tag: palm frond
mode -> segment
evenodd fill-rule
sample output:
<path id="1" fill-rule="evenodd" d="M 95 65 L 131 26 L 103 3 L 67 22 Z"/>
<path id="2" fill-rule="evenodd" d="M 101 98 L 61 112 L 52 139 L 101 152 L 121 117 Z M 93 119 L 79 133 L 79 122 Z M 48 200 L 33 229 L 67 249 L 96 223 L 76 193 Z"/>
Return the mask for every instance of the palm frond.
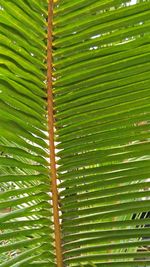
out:
<path id="1" fill-rule="evenodd" d="M 30 3 L 22 1 L 2 1 L 0 3 L 0 57 L 1 103 L 0 101 L 1 109 L 0 116 L 1 124 L 0 128 L 1 136 L 0 146 L 1 156 L 0 160 L 1 172 L 0 180 L 1 184 L 0 206 L 1 216 L 0 220 L 1 238 L 0 254 L 4 257 L 0 257 L 2 266 L 21 266 L 35 262 L 37 259 L 41 261 L 41 266 L 48 263 L 54 266 L 54 240 L 50 189 L 49 164 L 47 159 L 48 155 L 47 132 L 46 99 L 46 90 L 45 86 L 46 72 L 45 62 L 46 44 L 46 28 L 47 6 L 46 1 L 30 1 Z"/>
<path id="2" fill-rule="evenodd" d="M 54 57 L 55 77 L 54 86 L 56 114 L 56 135 L 58 154 L 58 171 L 60 183 L 61 210 L 64 259 L 66 266 L 149 266 L 149 254 L 148 250 L 149 242 L 149 218 L 140 218 L 144 212 L 148 214 L 150 202 L 149 195 L 149 99 L 149 38 L 149 1 L 133 4 L 129 1 L 79 1 L 60 1 L 55 7 L 54 26 L 55 46 Z"/>
<path id="3" fill-rule="evenodd" d="M 150 40 L 149 1 L 111 0 L 82 0 L 78 1 L 61 0 L 49 2 L 53 10 L 53 17 L 48 11 L 48 1 L 44 0 L 16 0 L 7 1 L 0 0 L 0 109 L 0 186 L 1 190 L 0 199 L 0 267 L 47 266 L 118 267 L 146 267 L 150 266 L 149 249 L 150 244 L 149 217 L 150 197 L 149 186 L 150 156 L 149 129 L 150 101 L 149 80 L 150 66 L 149 62 L 150 54 Z M 63 262 L 59 261 L 58 253 L 62 253 Z M 51 91 L 51 101 L 47 92 L 48 86 Z M 61 234 L 61 244 L 59 244 L 57 234 Z M 54 156 L 54 166 L 50 165 L 49 158 L 53 160 Z M 56 168 L 56 174 L 53 173 L 52 167 Z M 58 216 L 58 229 L 55 216 Z M 53 189 L 54 182 L 57 188 Z"/>

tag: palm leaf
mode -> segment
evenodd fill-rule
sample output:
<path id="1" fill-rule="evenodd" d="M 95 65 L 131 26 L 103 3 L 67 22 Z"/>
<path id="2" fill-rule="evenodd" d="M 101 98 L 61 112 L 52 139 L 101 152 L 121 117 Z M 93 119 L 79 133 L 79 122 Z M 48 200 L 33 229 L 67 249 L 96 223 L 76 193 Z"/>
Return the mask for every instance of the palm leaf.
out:
<path id="1" fill-rule="evenodd" d="M 47 266 L 83 266 L 146 267 L 150 266 L 149 249 L 150 242 L 149 219 L 150 195 L 149 190 L 149 173 L 150 169 L 149 160 L 149 120 L 150 106 L 149 77 L 150 66 L 149 61 L 150 54 L 149 17 L 149 1 L 109 0 L 90 0 L 71 1 L 67 0 L 49 1 L 44 0 L 16 1 L 8 1 L 0 0 L 0 108 L 0 132 L 1 136 L 0 145 L 0 184 L 1 189 L 0 200 L 0 267 Z"/>

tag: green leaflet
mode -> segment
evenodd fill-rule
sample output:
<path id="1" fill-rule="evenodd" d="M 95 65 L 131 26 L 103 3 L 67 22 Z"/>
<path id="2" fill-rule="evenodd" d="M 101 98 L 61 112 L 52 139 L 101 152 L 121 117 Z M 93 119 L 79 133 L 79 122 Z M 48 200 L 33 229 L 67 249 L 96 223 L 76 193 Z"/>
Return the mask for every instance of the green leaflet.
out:
<path id="1" fill-rule="evenodd" d="M 144 22 L 147 20 L 148 20 L 149 16 L 148 17 L 149 12 L 147 11 L 143 13 L 142 12 L 139 14 L 134 16 L 133 14 L 131 17 L 131 18 L 126 17 L 125 19 L 119 19 L 115 21 L 110 23 L 108 22 L 106 26 L 101 25 L 101 24 L 97 26 L 91 27 L 87 30 L 84 30 L 83 33 L 78 33 L 78 36 L 74 36 L 76 35 L 72 33 L 72 36 L 66 37 L 56 40 L 55 45 L 59 47 L 61 46 L 64 47 L 71 45 L 80 44 L 80 40 L 84 39 L 87 40 L 92 39 L 93 36 L 96 36 L 97 33 L 99 39 L 99 35 L 108 34 L 108 32 L 113 32 L 114 30 L 118 30 L 119 27 L 122 31 L 122 28 L 128 27 L 134 23 L 138 25 L 141 20 Z M 107 20 L 106 21 L 107 23 Z"/>
<path id="2" fill-rule="evenodd" d="M 39 68 L 44 67 L 44 64 L 38 59 L 34 57 L 29 53 L 22 47 L 18 46 L 15 42 L 12 41 L 14 40 L 11 40 L 6 36 L 2 34 L 0 35 L 1 45 L 1 46 L 6 49 L 11 49 L 9 50 L 17 53 L 13 55 L 21 55 L 21 58 L 19 58 L 23 60 L 25 59 L 30 62 L 34 63 L 36 66 L 36 72 L 38 67 Z M 31 63 L 30 66 L 31 68 Z"/>
<path id="3" fill-rule="evenodd" d="M 90 27 L 101 24 L 110 22 L 111 21 L 113 27 L 113 24 L 114 16 L 117 21 L 121 18 L 122 20 L 123 18 L 128 19 L 129 16 L 134 15 L 140 13 L 149 9 L 149 3 L 143 3 L 135 5 L 128 6 L 124 8 L 116 9 L 115 11 L 98 14 L 94 18 L 90 8 L 91 8 L 93 12 L 94 7 L 96 12 L 96 8 L 101 7 L 107 7 L 108 9 L 108 5 L 104 6 L 104 1 L 99 2 L 98 4 L 98 0 L 96 4 L 95 3 L 89 6 L 87 11 L 86 14 L 82 14 L 82 16 L 79 20 L 75 19 L 73 24 L 69 24 L 69 18 L 66 25 L 62 27 L 63 22 L 66 17 L 66 15 L 64 19 L 63 18 L 59 16 L 55 21 L 55 25 L 57 25 L 55 33 L 58 35 L 59 33 L 59 37 L 66 36 L 70 34 L 73 34 L 73 31 L 77 31 L 79 32 L 84 31 Z M 119 1 L 105 1 L 105 3 L 108 2 L 110 6 L 116 2 L 118 5 Z M 84 11 L 78 10 L 82 13 Z M 71 18 L 72 20 L 72 15 Z"/>
<path id="4" fill-rule="evenodd" d="M 79 13 L 80 12 L 80 8 L 84 8 L 85 9 L 81 9 L 81 13 L 79 14 L 83 14 L 85 10 L 86 12 L 87 10 L 91 11 L 95 8 L 99 10 L 100 8 L 104 9 L 112 6 L 121 5 L 121 3 L 129 2 L 127 0 L 119 1 L 111 0 L 107 0 L 100 2 L 96 0 L 94 0 L 92 4 L 91 4 L 90 0 L 85 1 L 85 0 L 80 1 L 80 3 L 78 3 L 74 0 L 75 1 L 70 2 L 67 0 L 65 1 L 59 1 L 59 7 L 57 8 L 56 9 L 54 14 L 59 14 L 59 15 L 61 19 L 61 13 L 66 15 L 66 13 L 71 13 L 69 14 L 71 18 L 75 15 Z M 75 14 L 72 12 L 69 11 L 76 11 Z M 65 15 L 64 17 L 66 17 Z"/>
<path id="5" fill-rule="evenodd" d="M 8 14 L 12 15 L 15 19 L 17 16 L 18 23 L 21 22 L 25 28 L 29 28 L 32 29 L 32 34 L 36 34 L 35 33 L 39 35 L 39 37 L 43 38 L 45 33 L 44 32 L 42 29 L 43 23 L 43 21 L 42 20 L 41 27 L 39 27 L 39 19 L 40 19 L 38 16 L 38 26 L 33 22 L 35 21 L 31 19 L 31 16 L 27 16 L 26 11 L 27 10 L 22 10 L 12 3 L 11 4 L 6 2 L 2 0 L 1 0 L 1 4 Z M 30 14 L 34 13 L 30 11 Z"/>
<path id="6" fill-rule="evenodd" d="M 28 251 L 22 253 L 18 256 L 0 265 L 3 267 L 8 267 L 12 266 L 12 264 L 14 265 L 15 263 L 22 262 L 22 259 L 24 262 L 24 259 L 27 259 L 27 262 L 30 262 L 30 258 L 32 262 L 32 259 L 35 259 L 35 256 L 31 258 L 31 255 L 35 255 L 35 253 L 37 258 L 38 252 L 39 251 L 41 250 L 41 246 L 39 246 L 31 249 L 26 250 Z"/>
<path id="7" fill-rule="evenodd" d="M 87 231 L 74 235 L 69 234 L 68 236 L 64 236 L 65 241 L 67 242 L 65 246 L 66 248 L 70 247 L 70 249 L 74 242 L 75 243 L 77 244 L 81 242 L 81 244 L 84 243 L 88 242 L 91 243 L 93 242 L 92 238 L 94 238 L 94 243 L 98 241 L 99 238 L 104 241 L 109 240 L 112 238 L 112 240 L 119 239 L 120 237 L 124 237 L 124 239 L 132 237 L 135 237 L 141 234 L 144 235 L 149 235 L 149 228 L 145 229 L 145 228 L 138 229 L 130 228 L 132 229 L 127 229 L 119 230 L 121 229 L 113 230 L 109 230 L 97 231 L 89 233 L 88 238 L 87 237 Z M 81 239 L 83 240 L 80 240 Z"/>
<path id="8" fill-rule="evenodd" d="M 97 255 L 99 254 L 88 256 L 86 256 L 74 257 L 66 260 L 66 262 L 73 263 L 71 262 L 77 263 L 79 264 L 80 262 L 87 263 L 88 261 L 92 261 L 99 262 L 99 261 L 107 259 L 107 260 L 112 259 L 112 260 L 116 259 L 120 260 L 121 258 L 124 259 L 127 257 L 129 259 L 133 259 L 137 257 L 137 254 L 135 253 L 120 253 L 116 254 L 118 253 L 111 254 L 107 253 L 109 254 L 101 254 Z M 144 257 L 144 258 L 148 257 L 149 253 L 147 252 L 140 253 L 139 251 L 139 257 Z"/>

